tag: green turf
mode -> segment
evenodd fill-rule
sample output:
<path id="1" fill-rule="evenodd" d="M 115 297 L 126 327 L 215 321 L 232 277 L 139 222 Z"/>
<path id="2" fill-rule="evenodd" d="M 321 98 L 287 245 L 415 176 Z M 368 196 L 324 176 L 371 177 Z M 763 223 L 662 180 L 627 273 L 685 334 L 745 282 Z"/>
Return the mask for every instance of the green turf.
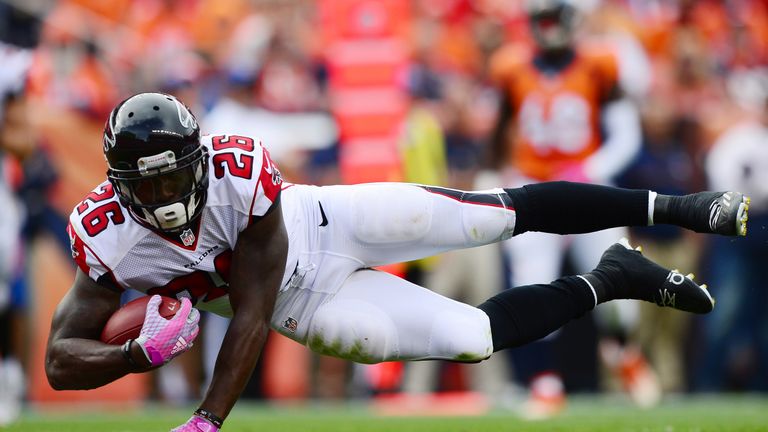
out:
<path id="1" fill-rule="evenodd" d="M 502 431 L 633 432 L 651 432 L 768 431 L 768 397 L 725 396 L 689 398 L 667 401 L 662 406 L 648 410 L 638 410 L 619 398 L 574 397 L 570 399 L 567 411 L 555 420 L 528 422 L 520 420 L 510 411 L 495 410 L 486 415 L 477 417 L 377 417 L 362 405 L 309 406 L 289 408 L 240 403 L 225 425 L 224 432 L 250 431 L 287 432 L 297 431 L 306 432 L 476 432 Z M 186 420 L 191 410 L 149 408 L 120 413 L 112 411 L 82 410 L 65 412 L 37 411 L 26 412 L 19 422 L 3 431 L 15 432 L 37 431 L 41 432 L 96 431 L 136 432 L 167 431 Z"/>

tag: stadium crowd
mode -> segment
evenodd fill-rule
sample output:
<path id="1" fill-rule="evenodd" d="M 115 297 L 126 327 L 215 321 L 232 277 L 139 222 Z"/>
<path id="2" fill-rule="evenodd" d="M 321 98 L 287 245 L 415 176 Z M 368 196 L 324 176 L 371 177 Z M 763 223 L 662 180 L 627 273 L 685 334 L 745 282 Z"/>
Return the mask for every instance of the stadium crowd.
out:
<path id="1" fill-rule="evenodd" d="M 276 334 L 256 373 L 246 394 L 256 398 L 345 398 L 403 391 L 410 393 L 471 389 L 501 401 L 543 375 L 555 377 L 529 390 L 545 399 L 558 399 L 565 392 L 612 390 L 615 379 L 639 401 L 658 401 L 654 395 L 710 391 L 768 391 L 768 301 L 765 265 L 768 255 L 768 0 L 593 0 L 576 2 L 575 39 L 597 43 L 618 60 L 618 80 L 640 116 L 641 146 L 620 173 L 611 179 L 615 184 L 677 194 L 706 189 L 733 189 L 752 195 L 750 231 L 745 239 L 710 238 L 676 229 L 632 230 L 631 235 L 650 257 L 667 267 L 698 268 L 697 278 L 707 282 L 718 302 L 713 313 L 695 317 L 653 306 L 594 314 L 566 327 L 554 343 L 554 355 L 539 350 L 473 366 L 361 366 L 312 355 L 302 347 L 284 346 Z M 18 380 L 19 363 L 28 372 L 40 367 L 29 360 L 31 327 L 44 325 L 23 316 L 47 295 L 39 286 L 34 254 L 41 247 L 53 247 L 64 257 L 71 251 L 64 227 L 68 213 L 103 175 L 104 165 L 98 150 L 105 119 L 116 102 L 138 91 L 161 91 L 175 94 L 196 112 L 204 132 L 237 127 L 262 138 L 287 180 L 298 183 L 330 184 L 340 182 L 339 154 L 345 143 L 337 125 L 319 3 L 306 0 L 61 0 L 54 2 L 0 1 L 0 56 L 7 65 L 10 46 L 30 54 L 24 90 L 4 92 L 0 121 L 1 187 L 13 192 L 2 198 L 4 239 L 19 237 L 19 243 L 4 242 L 0 291 L 1 357 L 0 388 Z M 492 61 L 501 49 L 532 49 L 527 0 L 413 0 L 408 5 L 407 28 L 400 37 L 407 43 L 408 61 L 400 81 L 402 94 L 408 96 L 408 115 L 390 128 L 399 132 L 402 180 L 468 189 L 488 187 L 508 178 L 508 168 L 489 155 L 503 92 L 493 78 Z M 488 246 L 407 265 L 403 273 L 433 289 L 470 302 L 511 284 L 516 270 L 502 258 L 510 251 Z M 190 353 L 155 373 L 152 397 L 180 404 L 197 398 L 211 370 L 226 321 L 206 315 L 202 342 Z M 6 109 L 21 98 L 25 99 L 32 150 L 17 152 L 8 133 L 15 112 Z M 23 208 L 23 224 L 5 220 L 12 202 Z M 306 374 L 285 373 L 287 355 L 306 370 Z M 611 342 L 601 337 L 610 328 Z M 565 267 L 578 264 L 563 258 Z"/>

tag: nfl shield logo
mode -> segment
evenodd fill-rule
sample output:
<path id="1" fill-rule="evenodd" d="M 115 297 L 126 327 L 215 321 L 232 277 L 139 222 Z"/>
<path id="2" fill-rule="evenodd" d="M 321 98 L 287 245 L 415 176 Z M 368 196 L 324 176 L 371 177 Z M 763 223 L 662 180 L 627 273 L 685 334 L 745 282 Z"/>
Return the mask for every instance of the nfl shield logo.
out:
<path id="1" fill-rule="evenodd" d="M 290 317 L 289 317 L 283 322 L 282 326 L 288 330 L 292 333 L 295 333 L 297 329 L 298 323 L 294 318 Z"/>
<path id="2" fill-rule="evenodd" d="M 71 254 L 73 259 L 74 259 L 78 258 L 79 254 L 78 250 L 77 250 L 75 242 L 75 238 L 74 236 L 70 236 L 71 250 Z"/>
<path id="3" fill-rule="evenodd" d="M 187 228 L 189 229 L 185 229 L 180 235 L 180 238 L 182 242 L 185 246 L 189 246 L 195 243 L 195 236 L 191 229 Z"/>

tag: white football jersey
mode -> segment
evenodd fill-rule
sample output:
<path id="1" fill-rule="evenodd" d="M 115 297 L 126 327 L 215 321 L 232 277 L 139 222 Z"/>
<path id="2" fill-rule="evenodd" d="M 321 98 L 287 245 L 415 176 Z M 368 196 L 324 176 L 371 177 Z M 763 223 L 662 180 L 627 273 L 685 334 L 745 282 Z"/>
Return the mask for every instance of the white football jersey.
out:
<path id="1" fill-rule="evenodd" d="M 174 238 L 162 235 L 145 227 L 130 216 L 128 209 L 121 204 L 110 183 L 106 181 L 95 188 L 71 213 L 68 229 L 72 247 L 72 255 L 80 269 L 99 284 L 120 291 L 131 288 L 148 294 L 160 294 L 172 297 L 189 297 L 198 308 L 227 316 L 232 315 L 228 299 L 228 284 L 231 256 L 240 232 L 266 214 L 276 203 L 281 193 L 282 181 L 279 171 L 260 142 L 249 137 L 218 135 L 201 137 L 201 141 L 209 150 L 209 183 L 206 203 L 198 224 Z M 289 272 L 284 277 L 284 282 L 291 276 Z"/>
<path id="2" fill-rule="evenodd" d="M 15 270 L 18 258 L 19 236 L 22 220 L 22 211 L 21 206 L 9 183 L 8 172 L 5 166 L 7 154 L 0 148 L 0 209 L 0 238 L 3 238 L 3 246 L 0 250 L 0 311 L 3 311 L 10 300 L 10 293 L 9 284 Z M 0 62 L 2 66 L 0 70 L 0 129 L 4 126 L 6 105 L 10 97 L 20 93 L 24 90 L 28 72 L 32 59 L 32 50 L 23 49 L 0 42 Z"/>

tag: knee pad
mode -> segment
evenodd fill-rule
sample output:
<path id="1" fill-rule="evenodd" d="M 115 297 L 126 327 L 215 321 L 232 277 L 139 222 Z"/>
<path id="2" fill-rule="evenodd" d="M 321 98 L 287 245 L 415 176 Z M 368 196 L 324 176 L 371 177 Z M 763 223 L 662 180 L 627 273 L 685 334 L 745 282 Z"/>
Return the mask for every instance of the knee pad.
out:
<path id="1" fill-rule="evenodd" d="M 352 211 L 355 237 L 362 242 L 378 244 L 407 242 L 423 238 L 429 231 L 432 224 L 433 206 L 433 197 L 422 189 L 416 186 L 402 184 L 394 184 L 388 185 L 374 184 L 359 187 L 352 196 Z"/>
<path id="2" fill-rule="evenodd" d="M 398 342 L 396 328 L 387 315 L 377 307 L 369 303 L 357 300 L 341 300 L 330 302 L 320 307 L 315 313 L 310 324 L 307 342 L 307 346 L 312 350 L 318 353 L 350 360 L 361 363 L 376 363 L 396 358 Z"/>
<path id="3" fill-rule="evenodd" d="M 468 306 L 465 311 L 458 311 L 449 310 L 440 314 L 433 323 L 431 340 L 430 357 L 465 362 L 476 362 L 489 358 L 493 352 L 493 345 L 489 318 L 482 310 Z"/>

